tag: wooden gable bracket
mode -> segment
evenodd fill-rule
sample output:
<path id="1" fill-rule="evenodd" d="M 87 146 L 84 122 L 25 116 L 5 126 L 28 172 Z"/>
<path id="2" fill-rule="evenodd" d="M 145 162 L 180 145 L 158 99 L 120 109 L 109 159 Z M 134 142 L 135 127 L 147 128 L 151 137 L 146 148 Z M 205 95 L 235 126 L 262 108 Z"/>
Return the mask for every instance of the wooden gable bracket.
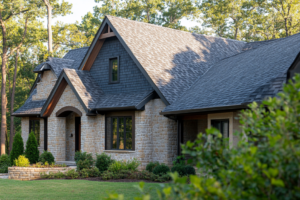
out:
<path id="1" fill-rule="evenodd" d="M 113 31 L 112 33 L 110 30 L 111 30 L 109 26 L 108 27 L 108 32 L 106 33 L 102 33 L 96 43 L 87 61 L 82 69 L 83 70 L 87 70 L 88 72 L 91 68 L 96 58 L 102 47 L 104 43 L 106 38 L 114 37 L 116 36 Z"/>

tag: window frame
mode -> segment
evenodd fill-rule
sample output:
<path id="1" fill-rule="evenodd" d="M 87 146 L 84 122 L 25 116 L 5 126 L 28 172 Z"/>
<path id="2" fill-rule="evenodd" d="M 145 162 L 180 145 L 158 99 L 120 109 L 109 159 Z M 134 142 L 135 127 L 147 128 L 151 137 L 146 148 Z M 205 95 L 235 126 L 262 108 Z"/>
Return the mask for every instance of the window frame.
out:
<path id="1" fill-rule="evenodd" d="M 115 57 L 110 57 L 108 62 L 109 66 L 109 84 L 113 84 L 120 83 L 120 67 L 119 56 L 113 56 Z M 118 70 L 117 73 L 118 80 L 116 81 L 112 81 L 112 60 L 115 60 L 113 59 L 117 59 Z"/>
<path id="2" fill-rule="evenodd" d="M 38 146 L 42 145 L 41 144 L 40 142 L 41 138 L 41 132 L 40 128 L 41 130 L 41 125 L 40 118 L 29 118 L 29 135 L 31 133 L 32 123 L 32 121 L 40 123 L 39 124 L 39 130 L 38 128 L 39 134 L 39 138 L 35 138 L 37 139 Z M 36 124 L 35 127 L 33 128 L 36 128 Z"/>
<path id="3" fill-rule="evenodd" d="M 105 150 L 122 151 L 135 151 L 135 113 L 133 112 L 127 111 L 124 112 L 117 112 L 109 113 L 105 114 Z M 120 149 L 108 148 L 107 140 L 108 134 L 108 126 L 107 122 L 108 118 L 117 118 L 119 122 L 120 117 L 121 118 L 125 118 L 127 117 L 131 117 L 132 121 L 132 149 L 128 149 L 124 148 L 125 149 Z M 113 141 L 113 134 L 111 134 L 110 142 L 110 146 L 112 147 Z M 109 124 L 111 132 L 112 130 L 112 119 L 110 124 Z M 117 146 L 118 148 L 119 142 L 119 133 L 116 134 L 118 134 Z M 124 144 L 126 144 L 126 136 L 124 139 Z M 126 124 L 124 128 L 126 134 Z M 118 125 L 120 124 L 118 122 Z"/>
<path id="4" fill-rule="evenodd" d="M 227 129 L 228 137 L 225 137 L 229 139 L 230 135 L 230 131 L 229 133 L 230 129 L 230 123 L 229 125 L 230 121 L 229 119 L 211 119 L 211 127 L 217 128 L 213 126 L 213 121 L 226 122 L 228 123 L 228 128 L 227 126 L 228 131 Z M 225 138 L 224 135 L 223 131 L 224 132 L 222 125 L 221 124 L 222 129 L 221 127 L 222 130 L 219 130 L 222 135 L 223 138 Z"/>

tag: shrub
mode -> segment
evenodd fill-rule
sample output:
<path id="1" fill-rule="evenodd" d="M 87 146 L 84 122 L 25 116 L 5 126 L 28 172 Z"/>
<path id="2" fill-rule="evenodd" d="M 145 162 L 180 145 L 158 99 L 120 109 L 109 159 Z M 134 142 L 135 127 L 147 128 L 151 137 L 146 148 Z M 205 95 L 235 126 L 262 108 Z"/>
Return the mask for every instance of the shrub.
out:
<path id="1" fill-rule="evenodd" d="M 11 162 L 9 156 L 5 154 L 4 154 L 0 156 L 0 173 L 8 173 L 8 167 L 12 166 L 11 165 Z"/>
<path id="2" fill-rule="evenodd" d="M 184 155 L 180 155 L 182 156 L 177 156 L 173 162 L 173 165 L 179 165 L 177 164 L 181 165 L 185 165 L 185 159 Z"/>
<path id="3" fill-rule="evenodd" d="M 75 153 L 75 161 L 77 166 L 77 170 L 88 169 L 89 169 L 93 166 L 94 162 L 94 160 L 92 156 L 92 153 L 82 152 L 79 151 Z"/>
<path id="4" fill-rule="evenodd" d="M 39 156 L 38 144 L 35 136 L 33 132 L 32 131 L 29 135 L 26 145 L 25 155 L 29 160 L 31 164 L 38 162 Z"/>
<path id="5" fill-rule="evenodd" d="M 23 140 L 20 133 L 16 133 L 16 136 L 15 134 L 13 142 L 12 151 L 10 153 L 10 157 L 11 165 L 15 164 L 14 163 L 14 159 L 15 160 L 21 155 L 23 155 L 24 151 L 24 145 Z"/>
<path id="6" fill-rule="evenodd" d="M 127 170 L 126 162 L 124 161 L 116 161 L 114 162 L 109 166 L 108 171 L 113 172 L 115 173 L 120 171 L 123 170 Z"/>
<path id="7" fill-rule="evenodd" d="M 196 175 L 196 172 L 194 167 L 189 165 L 188 165 L 186 166 L 185 167 L 186 175 Z"/>
<path id="8" fill-rule="evenodd" d="M 157 175 L 168 174 L 166 173 L 170 172 L 170 168 L 164 164 L 163 163 L 159 165 L 158 165 L 153 169 L 153 173 Z"/>
<path id="9" fill-rule="evenodd" d="M 187 167 L 181 164 L 177 164 L 172 167 L 171 172 L 179 172 L 177 173 L 181 176 L 183 176 L 187 175 L 186 168 Z"/>
<path id="10" fill-rule="evenodd" d="M 112 172 L 108 171 L 104 171 L 102 174 L 101 178 L 104 180 L 108 180 L 113 179 L 114 175 Z"/>
<path id="11" fill-rule="evenodd" d="M 153 170 L 158 164 L 159 166 L 159 162 L 157 161 L 155 162 L 149 162 L 146 167 L 146 170 L 150 172 L 153 172 Z"/>
<path id="12" fill-rule="evenodd" d="M 14 161 L 16 166 L 21 167 L 26 167 L 30 166 L 30 164 L 29 159 L 22 155 L 21 155 L 18 157 L 19 158 Z"/>
<path id="13" fill-rule="evenodd" d="M 71 169 L 73 170 L 69 170 L 65 175 L 70 178 L 75 179 L 77 179 L 79 177 L 79 173 L 74 170 L 76 169 Z"/>
<path id="14" fill-rule="evenodd" d="M 97 155 L 96 163 L 96 167 L 102 172 L 108 170 L 109 165 L 115 161 L 112 158 L 111 160 L 111 156 L 106 155 L 108 154 L 103 153 L 99 155 Z"/>
<path id="15" fill-rule="evenodd" d="M 45 164 L 46 161 L 51 164 L 55 162 L 54 157 L 51 152 L 45 151 L 40 155 L 40 156 L 38 161 L 44 164 Z"/>
<path id="16" fill-rule="evenodd" d="M 84 168 L 86 169 L 83 169 L 80 171 L 81 177 L 86 177 L 84 178 L 91 177 L 98 177 L 100 174 L 100 172 L 98 168 L 97 167 L 93 167 L 89 169 Z"/>
<path id="17" fill-rule="evenodd" d="M 60 179 L 65 178 L 65 174 L 59 171 L 60 172 L 58 172 L 53 175 L 55 179 Z"/>
<path id="18" fill-rule="evenodd" d="M 137 169 L 141 163 L 140 161 L 139 161 L 135 158 L 131 159 L 133 160 L 129 160 L 126 162 L 126 166 L 127 170 L 137 171 Z"/>

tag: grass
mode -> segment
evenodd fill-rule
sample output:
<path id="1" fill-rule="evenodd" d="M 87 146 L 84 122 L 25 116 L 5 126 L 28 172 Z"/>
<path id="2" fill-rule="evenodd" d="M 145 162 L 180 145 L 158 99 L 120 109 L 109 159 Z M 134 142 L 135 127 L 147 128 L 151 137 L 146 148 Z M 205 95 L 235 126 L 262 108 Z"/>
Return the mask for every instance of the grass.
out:
<path id="1" fill-rule="evenodd" d="M 80 180 L 51 180 L 29 181 L 20 181 L 14 180 L 0 179 L 0 199 L 56 199 L 54 200 L 63 199 L 104 199 L 108 197 L 108 193 L 112 193 L 115 192 L 119 194 L 124 194 L 125 199 L 133 199 L 135 197 L 140 195 L 139 191 L 133 186 L 139 184 L 136 182 L 103 182 Z M 159 187 L 159 183 L 145 183 L 145 192 L 150 193 L 153 200 L 158 198 L 156 191 Z"/>

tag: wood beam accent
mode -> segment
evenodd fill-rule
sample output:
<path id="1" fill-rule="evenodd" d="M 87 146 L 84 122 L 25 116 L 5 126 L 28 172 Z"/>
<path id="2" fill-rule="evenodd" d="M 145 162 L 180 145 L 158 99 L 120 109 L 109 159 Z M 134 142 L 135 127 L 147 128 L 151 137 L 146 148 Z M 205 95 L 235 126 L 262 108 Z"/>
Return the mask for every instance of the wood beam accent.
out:
<path id="1" fill-rule="evenodd" d="M 95 60 L 103 45 L 105 41 L 105 39 L 100 39 L 102 40 L 97 40 L 97 42 L 94 47 L 82 70 L 87 70 L 88 72 L 91 68 Z"/>
<path id="2" fill-rule="evenodd" d="M 63 93 L 65 89 L 68 84 L 66 80 L 64 79 L 63 78 L 59 86 L 56 91 L 56 92 L 50 102 L 46 110 L 43 115 L 43 117 L 49 117 L 53 111 L 60 98 Z"/>
<path id="3" fill-rule="evenodd" d="M 103 39 L 112 37 L 117 36 L 113 33 L 115 32 L 109 32 L 107 33 L 101 34 L 99 38 L 100 40 Z"/>
<path id="4" fill-rule="evenodd" d="M 181 118 L 184 120 L 196 120 L 203 119 L 207 119 L 207 115 L 186 115 Z"/>

